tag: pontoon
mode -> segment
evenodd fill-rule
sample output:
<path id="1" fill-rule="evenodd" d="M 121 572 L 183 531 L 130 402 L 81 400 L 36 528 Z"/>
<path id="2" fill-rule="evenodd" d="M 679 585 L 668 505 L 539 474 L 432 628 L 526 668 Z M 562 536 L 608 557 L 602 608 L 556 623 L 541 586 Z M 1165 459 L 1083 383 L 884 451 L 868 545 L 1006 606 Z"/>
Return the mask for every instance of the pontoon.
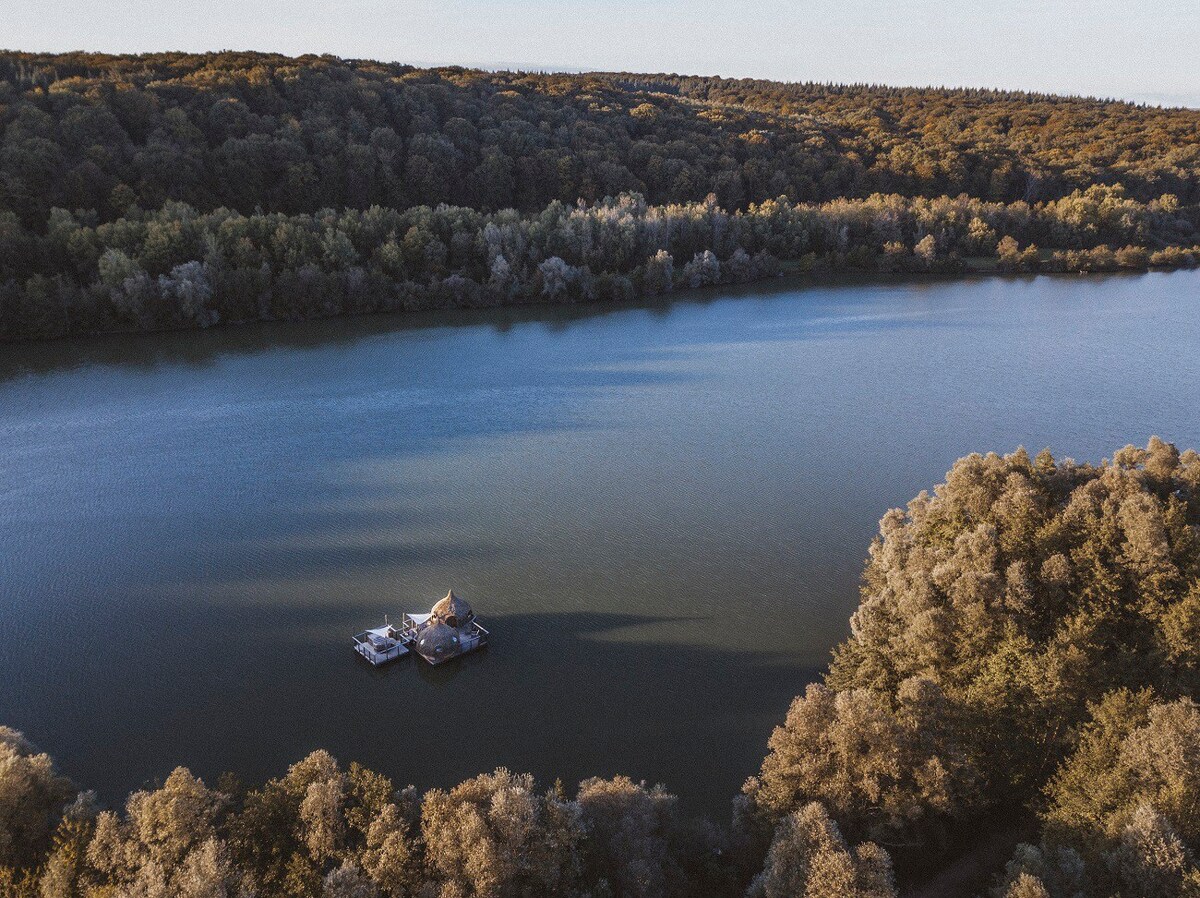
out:
<path id="1" fill-rule="evenodd" d="M 367 630 L 353 637 L 356 651 L 365 658 L 374 666 L 376 666 L 403 656 L 408 653 L 407 641 L 400 632 L 385 621 L 385 626 Z"/>

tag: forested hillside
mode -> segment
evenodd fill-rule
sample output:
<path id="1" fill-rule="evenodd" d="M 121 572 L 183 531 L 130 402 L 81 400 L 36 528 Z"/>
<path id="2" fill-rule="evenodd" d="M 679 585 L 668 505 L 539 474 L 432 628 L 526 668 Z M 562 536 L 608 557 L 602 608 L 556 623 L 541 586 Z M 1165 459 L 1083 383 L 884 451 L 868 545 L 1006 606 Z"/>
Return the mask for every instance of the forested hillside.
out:
<path id="1" fill-rule="evenodd" d="M 801 84 L 622 74 L 554 75 L 415 68 L 374 62 L 242 53 L 123 55 L 0 53 L 0 339 L 425 306 L 633 296 L 650 292 L 636 272 L 665 251 L 677 276 L 704 251 L 722 264 L 767 250 L 750 277 L 813 253 L 817 266 L 956 271 L 963 255 L 998 257 L 1005 236 L 1019 243 L 1021 269 L 1080 270 L 1194 264 L 1200 189 L 1200 112 L 1076 98 L 979 91 Z M 823 225 L 788 234 L 785 248 L 765 248 L 763 238 L 732 244 L 718 231 L 682 249 L 650 226 L 645 239 L 624 239 L 619 249 L 565 243 L 549 233 L 578 207 L 623 204 L 647 219 L 763 217 L 763 206 Z M 895 210 L 938 200 L 972 210 L 967 241 L 934 233 Z M 852 239 L 823 209 L 860 199 L 878 223 Z M 1079 210 L 1118 202 L 1141 226 L 1061 214 L 1064 202 Z M 498 277 L 487 227 L 521 229 L 522 245 L 505 253 Z M 537 274 L 546 262 L 580 269 L 569 291 Z M 1028 251 L 1030 242 L 1042 250 L 1104 250 L 1094 259 Z M 341 226 L 364 216 L 388 223 L 386 231 Z M 740 259 L 727 274 L 698 279 L 707 283 L 747 276 Z M 402 265 L 389 246 L 407 246 Z"/>
<path id="2" fill-rule="evenodd" d="M 264 785 L 247 786 L 229 774 L 207 784 L 183 768 L 110 811 L 72 784 L 20 734 L 0 726 L 0 895 L 18 898 L 138 898 L 258 895 L 262 898 L 692 898 L 896 898 L 972 848 L 982 835 L 999 834 L 1013 850 L 1008 864 L 978 865 L 973 893 L 1002 898 L 1192 898 L 1200 887 L 1200 707 L 1200 456 L 1153 437 L 1145 449 L 1127 446 L 1098 466 L 1024 452 L 961 458 L 937 488 L 884 515 L 866 566 L 860 606 L 823 682 L 807 687 L 772 736 L 760 774 L 746 782 L 729 826 L 686 820 L 669 791 L 617 777 L 539 788 L 530 777 L 501 770 L 420 795 L 354 763 L 345 768 L 319 750 Z"/>
<path id="3" fill-rule="evenodd" d="M 1122 183 L 1131 197 L 1145 201 L 1170 192 L 1186 205 L 1200 198 L 1200 111 L 1155 109 L 1095 100 L 984 92 L 811 85 L 652 76 L 499 74 L 456 69 L 416 70 L 406 66 L 328 58 L 238 54 L 125 56 L 9 54 L 0 55 L 0 124 L 3 128 L 0 203 L 36 227 L 52 207 L 95 209 L 102 220 L 122 215 L 132 201 L 149 210 L 173 199 L 207 210 L 310 212 L 323 208 L 452 204 L 491 211 L 507 207 L 536 212 L 553 200 L 591 202 L 623 192 L 639 192 L 651 204 L 701 200 L 710 192 L 729 211 L 769 199 L 812 202 L 877 193 L 932 196 L 965 194 L 990 201 L 1050 200 L 1097 183 Z"/>

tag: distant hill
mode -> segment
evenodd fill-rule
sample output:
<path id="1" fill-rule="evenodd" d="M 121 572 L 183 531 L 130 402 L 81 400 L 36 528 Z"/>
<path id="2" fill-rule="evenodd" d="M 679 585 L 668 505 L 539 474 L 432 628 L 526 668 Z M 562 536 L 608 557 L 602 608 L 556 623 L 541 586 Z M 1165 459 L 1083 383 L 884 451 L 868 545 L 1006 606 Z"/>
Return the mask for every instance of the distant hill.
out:
<path id="1" fill-rule="evenodd" d="M 0 52 L 0 208 L 14 211 L 27 226 L 41 227 L 51 207 L 95 210 L 102 221 L 122 215 L 132 202 L 149 209 L 175 199 L 206 210 L 310 212 L 323 208 L 407 207 L 444 202 L 484 210 L 539 210 L 555 199 L 568 203 L 636 191 L 653 204 L 701 200 L 711 192 L 730 211 L 780 196 L 799 203 L 884 193 L 912 196 L 968 195 L 992 201 L 1049 201 L 1090 185 L 1122 183 L 1131 199 L 1147 200 L 1169 192 L 1186 205 L 1200 200 L 1200 110 L 1164 109 L 1125 103 L 1022 93 L 773 82 L 640 74 L 530 74 L 446 68 L 424 70 L 379 62 L 250 53 L 114 55 Z"/>

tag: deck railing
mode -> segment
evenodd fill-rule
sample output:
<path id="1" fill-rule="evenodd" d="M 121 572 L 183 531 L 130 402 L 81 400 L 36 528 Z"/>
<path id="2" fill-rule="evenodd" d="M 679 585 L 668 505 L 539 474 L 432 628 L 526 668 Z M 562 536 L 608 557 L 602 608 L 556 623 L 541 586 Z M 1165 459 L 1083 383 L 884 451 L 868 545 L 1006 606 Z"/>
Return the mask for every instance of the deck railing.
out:
<path id="1" fill-rule="evenodd" d="M 385 661 L 400 656 L 407 652 L 407 644 L 401 640 L 395 641 L 389 646 L 382 648 L 377 647 L 369 640 L 356 636 L 353 637 L 357 651 L 374 664 L 376 660 Z"/>
<path id="2" fill-rule="evenodd" d="M 396 637 L 404 646 L 420 653 L 416 646 L 420 628 L 427 621 L 423 621 L 419 623 L 406 614 L 403 619 L 403 623 L 396 633 Z M 469 626 L 468 633 L 462 637 L 464 651 L 471 651 L 489 643 L 490 632 L 476 621 L 473 620 Z"/>

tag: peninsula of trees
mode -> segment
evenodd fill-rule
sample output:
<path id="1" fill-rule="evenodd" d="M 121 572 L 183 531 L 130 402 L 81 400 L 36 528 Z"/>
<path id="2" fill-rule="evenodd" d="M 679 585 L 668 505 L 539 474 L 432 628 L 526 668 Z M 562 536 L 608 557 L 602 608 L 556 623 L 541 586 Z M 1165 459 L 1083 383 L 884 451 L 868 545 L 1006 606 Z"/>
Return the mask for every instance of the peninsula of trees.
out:
<path id="1" fill-rule="evenodd" d="M 1200 259 L 1200 112 L 1079 98 L 983 91 L 802 84 L 622 74 L 555 75 L 416 68 L 372 62 L 260 54 L 52 55 L 0 52 L 0 340 L 408 309 L 529 302 L 620 301 L 673 289 L 750 280 L 785 270 L 958 271 L 968 265 L 1019 271 L 1083 271 L 1195 266 Z"/>
<path id="2" fill-rule="evenodd" d="M 620 777 L 540 790 L 530 777 L 500 770 L 421 796 L 355 764 L 345 769 L 320 750 L 264 785 L 248 788 L 229 775 L 210 785 L 179 768 L 161 786 L 132 794 L 122 809 L 104 811 L 57 772 L 51 760 L 14 731 L 0 728 L 0 896 L 126 898 L 249 896 L 268 898 L 640 898 L 708 896 L 759 898 L 892 898 L 962 853 L 979 834 L 999 833 L 1013 846 L 1009 863 L 985 870 L 974 893 L 1000 898 L 1190 898 L 1200 893 L 1200 708 L 1194 700 L 1200 680 L 1200 455 L 1153 438 L 1145 449 L 1126 447 L 1098 466 L 1026 451 L 959 459 L 942 485 L 884 516 L 864 572 L 861 605 L 823 680 L 798 697 L 773 735 L 759 775 L 747 781 L 727 827 L 683 820 L 671 793 Z"/>

